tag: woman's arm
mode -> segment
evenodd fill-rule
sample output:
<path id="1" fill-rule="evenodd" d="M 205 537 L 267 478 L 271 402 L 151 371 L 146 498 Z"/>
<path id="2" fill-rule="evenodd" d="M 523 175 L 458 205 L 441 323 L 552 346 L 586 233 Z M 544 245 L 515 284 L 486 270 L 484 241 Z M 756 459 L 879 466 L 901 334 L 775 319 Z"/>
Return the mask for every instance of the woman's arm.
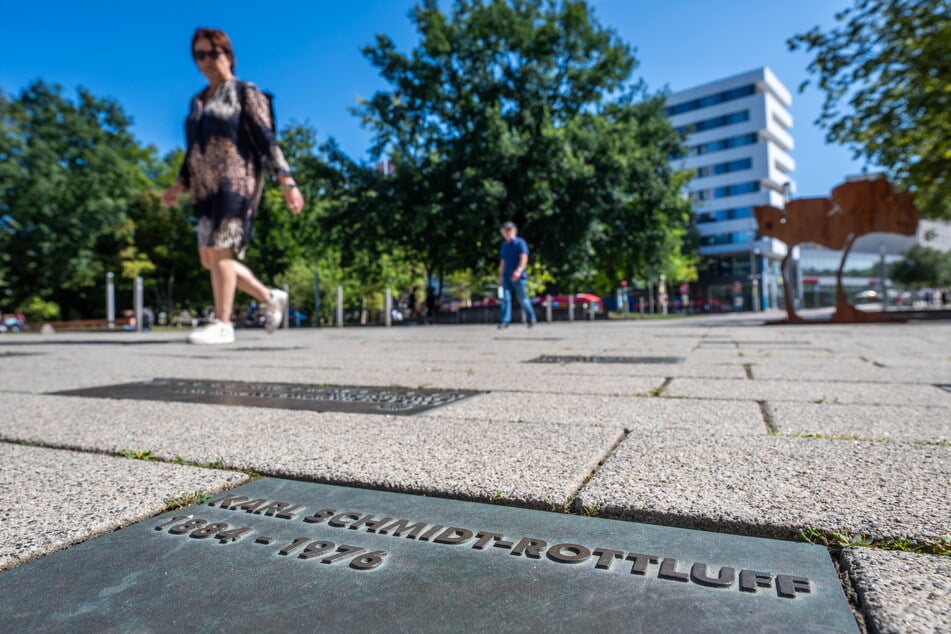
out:
<path id="1" fill-rule="evenodd" d="M 167 206 L 174 206 L 178 201 L 179 197 L 186 188 L 186 185 L 180 180 L 176 180 L 176 182 L 170 187 L 164 191 L 161 197 L 161 204 Z"/>
<path id="2" fill-rule="evenodd" d="M 275 168 L 276 178 L 282 187 L 286 203 L 293 213 L 299 213 L 303 209 L 304 201 L 301 193 L 297 187 L 287 162 L 273 132 L 270 108 L 267 97 L 254 84 L 244 83 L 244 107 L 252 142 L 259 151 L 265 154 L 270 164 Z"/>
<path id="3" fill-rule="evenodd" d="M 278 144 L 272 129 L 272 123 L 269 103 L 266 97 L 255 84 L 244 83 L 244 103 L 242 104 L 252 142 L 257 150 L 265 155 L 268 161 L 273 166 L 280 183 L 293 182 L 290 168 Z"/>

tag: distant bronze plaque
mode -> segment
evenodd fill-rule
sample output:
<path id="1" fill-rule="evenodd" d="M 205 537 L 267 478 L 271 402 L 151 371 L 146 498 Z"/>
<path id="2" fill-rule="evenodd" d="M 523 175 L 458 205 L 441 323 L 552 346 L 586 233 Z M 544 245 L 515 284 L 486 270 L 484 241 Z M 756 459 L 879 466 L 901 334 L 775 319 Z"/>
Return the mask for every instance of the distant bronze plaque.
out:
<path id="1" fill-rule="evenodd" d="M 624 364 L 675 364 L 683 362 L 683 358 L 677 357 L 660 357 L 598 356 L 571 355 L 544 355 L 526 362 L 531 363 L 561 364 L 574 363 Z"/>
<path id="2" fill-rule="evenodd" d="M 499 632 L 858 632 L 828 550 L 820 546 L 409 495 L 266 478 L 218 495 L 204 504 L 172 511 L 0 574 L 0 613 L 5 631 L 116 632 Z"/>
<path id="3" fill-rule="evenodd" d="M 760 340 L 756 341 L 752 340 L 732 340 L 710 339 L 703 339 L 700 344 L 707 345 L 711 344 L 734 345 L 767 346 L 811 345 L 813 344 L 809 341 L 793 340 Z"/>
<path id="4" fill-rule="evenodd" d="M 62 391 L 52 393 L 58 395 L 103 398 L 166 401 L 315 411 L 319 412 L 330 411 L 356 413 L 412 415 L 459 401 L 482 392 L 466 390 L 415 389 L 393 387 L 347 386 L 203 380 L 163 378 L 150 381 Z"/>

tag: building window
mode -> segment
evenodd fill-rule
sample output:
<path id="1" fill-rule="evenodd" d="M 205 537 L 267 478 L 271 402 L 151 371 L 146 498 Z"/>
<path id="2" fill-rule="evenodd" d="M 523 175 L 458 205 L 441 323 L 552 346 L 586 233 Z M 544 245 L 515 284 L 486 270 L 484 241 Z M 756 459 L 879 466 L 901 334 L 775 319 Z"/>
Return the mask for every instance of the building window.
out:
<path id="1" fill-rule="evenodd" d="M 760 191 L 761 186 L 759 182 L 753 182 L 741 183 L 720 187 L 713 189 L 713 198 L 716 199 L 745 194 L 752 193 Z"/>
<path id="2" fill-rule="evenodd" d="M 755 232 L 751 231 L 741 231 L 707 236 L 702 236 L 700 242 L 702 246 L 719 246 L 731 244 L 738 244 L 752 242 L 755 238 Z"/>
<path id="3" fill-rule="evenodd" d="M 752 160 L 749 158 L 743 159 L 697 168 L 697 175 L 698 178 L 740 171 L 752 168 Z"/>
<path id="4" fill-rule="evenodd" d="M 751 84 L 749 85 L 710 95 L 679 104 L 669 106 L 666 110 L 668 116 L 672 116 L 715 105 L 752 95 L 756 92 L 755 85 Z"/>
<path id="5" fill-rule="evenodd" d="M 744 110 L 713 118 L 699 121 L 685 126 L 681 126 L 677 128 L 678 132 L 682 135 L 709 130 L 749 120 L 750 116 L 749 110 Z"/>
<path id="6" fill-rule="evenodd" d="M 699 224 L 718 222 L 748 218 L 753 217 L 753 211 L 752 207 L 737 208 L 705 212 L 698 214 L 696 221 Z"/>
<path id="7" fill-rule="evenodd" d="M 690 156 L 697 156 L 724 150 L 757 143 L 759 140 L 757 133 L 746 134 L 688 147 L 683 154 L 671 154 L 670 159 L 672 160 L 684 158 Z"/>

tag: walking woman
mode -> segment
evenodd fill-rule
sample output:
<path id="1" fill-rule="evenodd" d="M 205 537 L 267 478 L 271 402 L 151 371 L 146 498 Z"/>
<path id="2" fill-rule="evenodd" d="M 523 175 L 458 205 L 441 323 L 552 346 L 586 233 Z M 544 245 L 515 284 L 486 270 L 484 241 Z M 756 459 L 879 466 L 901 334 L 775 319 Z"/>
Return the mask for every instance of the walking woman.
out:
<path id="1" fill-rule="evenodd" d="M 216 320 L 191 332 L 188 341 L 197 344 L 225 344 L 234 342 L 234 329 L 231 320 L 236 289 L 240 289 L 260 301 L 265 308 L 267 332 L 273 332 L 282 321 L 288 295 L 283 291 L 266 287 L 241 261 L 250 240 L 255 211 L 260 201 L 264 180 L 264 162 L 272 167 L 281 186 L 287 206 L 295 215 L 301 212 L 304 202 L 275 138 L 269 100 L 254 84 L 241 81 L 234 76 L 235 57 L 229 37 L 220 30 L 199 28 L 192 37 L 192 56 L 200 71 L 208 79 L 209 85 L 193 98 L 186 124 L 186 157 L 176 183 L 162 194 L 162 204 L 173 206 L 184 191 L 191 192 L 198 219 L 198 246 L 201 265 L 210 272 Z"/>

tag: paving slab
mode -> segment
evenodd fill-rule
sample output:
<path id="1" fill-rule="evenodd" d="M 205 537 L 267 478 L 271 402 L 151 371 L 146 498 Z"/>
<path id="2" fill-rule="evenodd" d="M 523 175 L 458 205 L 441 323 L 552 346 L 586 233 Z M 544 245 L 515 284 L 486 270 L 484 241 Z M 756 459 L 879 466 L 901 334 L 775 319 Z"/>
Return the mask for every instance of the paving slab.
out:
<path id="1" fill-rule="evenodd" d="M 916 368 L 908 367 L 886 367 L 858 359 L 838 358 L 813 364 L 799 363 L 792 364 L 786 359 L 757 359 L 751 363 L 751 372 L 754 379 L 798 380 L 832 382 L 865 382 L 898 384 L 907 383 L 937 384 L 951 382 L 951 364 L 946 366 L 930 365 Z"/>
<path id="2" fill-rule="evenodd" d="M 759 404 L 749 401 L 722 401 L 656 398 L 652 397 L 622 397 L 501 392 L 483 395 L 424 414 L 433 418 L 475 419 L 540 423 L 551 422 L 586 423 L 619 427 L 629 430 L 662 429 L 690 429 L 703 430 L 711 434 L 758 435 L 768 432 Z"/>
<path id="3" fill-rule="evenodd" d="M 727 396 L 734 399 L 764 401 L 784 401 L 861 404 L 914 405 L 941 407 L 951 410 L 951 394 L 932 385 L 905 384 L 897 387 L 887 383 L 836 383 L 816 381 L 740 380 L 674 378 L 664 392 L 664 396 L 696 398 L 723 398 Z"/>
<path id="4" fill-rule="evenodd" d="M 0 442 L 0 571 L 4 570 L 155 515 L 166 509 L 166 501 L 201 491 L 212 494 L 248 481 L 248 476 L 242 473 L 128 459 L 94 454 L 26 446 Z"/>
<path id="5" fill-rule="evenodd" d="M 762 535 L 791 539 L 807 528 L 885 539 L 932 539 L 951 531 L 951 496 L 947 496 L 947 484 L 951 479 L 951 447 L 768 436 L 718 436 L 680 431 L 646 431 L 628 435 L 579 494 L 577 503 L 604 516 L 708 530 Z"/>
<path id="6" fill-rule="evenodd" d="M 951 632 L 951 557 L 861 548 L 846 548 L 841 554 L 843 568 L 847 571 L 858 594 L 862 611 L 872 631 L 891 634 L 903 634 L 907 632 Z"/>
<path id="7" fill-rule="evenodd" d="M 478 500 L 503 500 L 543 508 L 564 505 L 623 434 L 620 428 L 581 423 L 512 423 L 437 417 L 405 417 L 277 410 L 260 408 L 20 394 L 4 394 L 0 434 L 5 439 L 116 454 L 123 450 L 149 450 L 161 459 L 172 460 L 179 456 L 197 464 L 220 461 L 227 467 L 286 477 Z"/>
<path id="8" fill-rule="evenodd" d="M 951 443 L 951 411 L 944 407 L 927 407 L 915 405 L 892 406 L 880 405 L 794 403 L 786 402 L 768 402 L 767 407 L 777 431 L 784 434 L 819 434 L 827 436 L 911 442 Z"/>

